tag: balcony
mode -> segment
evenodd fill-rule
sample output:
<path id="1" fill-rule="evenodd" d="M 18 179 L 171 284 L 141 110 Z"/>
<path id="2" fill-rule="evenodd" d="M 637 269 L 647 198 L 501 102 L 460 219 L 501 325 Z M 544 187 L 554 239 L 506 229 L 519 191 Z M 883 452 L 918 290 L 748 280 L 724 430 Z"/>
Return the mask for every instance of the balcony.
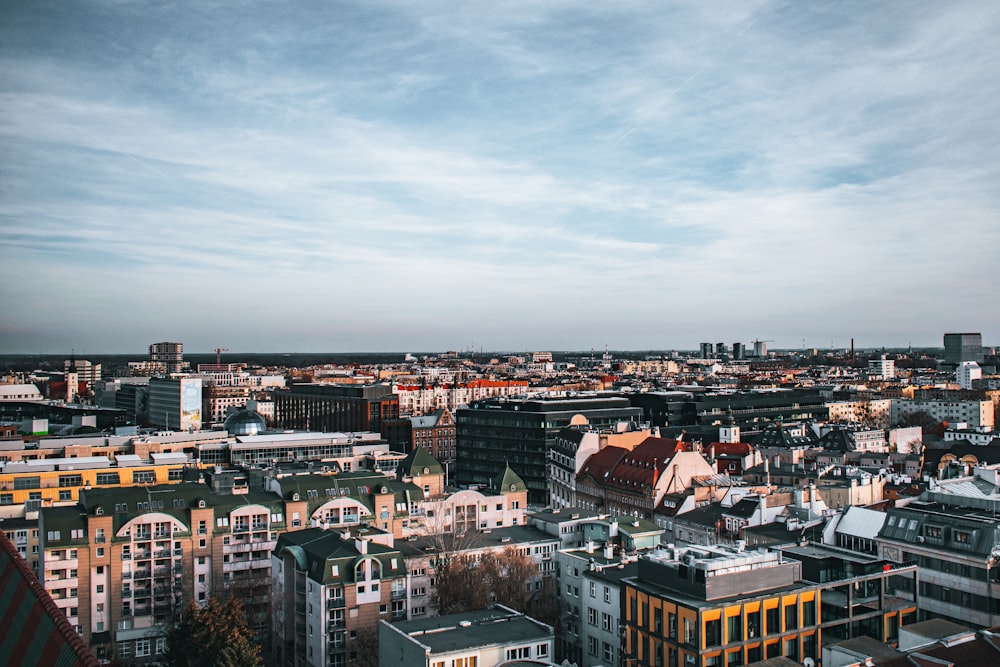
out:
<path id="1" fill-rule="evenodd" d="M 396 621 L 405 620 L 407 616 L 406 609 L 402 610 L 393 610 L 391 613 L 391 620 Z"/>
<path id="2" fill-rule="evenodd" d="M 131 554 L 128 552 L 123 552 L 121 555 L 121 560 L 125 561 L 126 560 L 131 560 Z"/>
<path id="3" fill-rule="evenodd" d="M 400 600 L 406 598 L 406 589 L 393 589 L 391 592 L 391 600 Z"/>
<path id="4" fill-rule="evenodd" d="M 342 629 L 346 627 L 345 621 L 343 617 L 337 617 L 335 618 L 331 617 L 328 622 L 328 628 L 333 629 Z"/>
<path id="5" fill-rule="evenodd" d="M 327 600 L 327 609 L 341 609 L 346 607 L 346 597 L 335 597 Z"/>
<path id="6" fill-rule="evenodd" d="M 123 579 L 131 579 L 132 577 L 132 573 L 128 571 L 124 572 L 122 572 L 121 575 Z"/>

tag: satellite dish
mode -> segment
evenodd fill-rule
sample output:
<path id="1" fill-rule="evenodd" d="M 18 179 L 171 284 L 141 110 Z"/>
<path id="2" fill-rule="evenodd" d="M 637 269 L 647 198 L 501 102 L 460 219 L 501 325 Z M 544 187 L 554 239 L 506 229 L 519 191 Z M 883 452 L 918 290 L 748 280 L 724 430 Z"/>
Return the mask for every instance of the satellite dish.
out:
<path id="1" fill-rule="evenodd" d="M 802 664 L 806 667 L 815 667 L 815 661 L 814 659 L 810 657 L 806 657 L 805 659 L 804 657 Z"/>

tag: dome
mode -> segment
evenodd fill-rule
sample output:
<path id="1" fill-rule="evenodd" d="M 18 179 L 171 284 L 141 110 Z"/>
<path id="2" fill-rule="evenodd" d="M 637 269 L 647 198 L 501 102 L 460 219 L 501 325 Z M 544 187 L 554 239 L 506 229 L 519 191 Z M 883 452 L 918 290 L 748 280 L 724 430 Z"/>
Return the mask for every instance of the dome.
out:
<path id="1" fill-rule="evenodd" d="M 234 412 L 228 416 L 224 423 L 224 429 L 234 436 L 250 436 L 260 434 L 266 430 L 266 424 L 264 418 L 254 411 L 241 409 Z"/>

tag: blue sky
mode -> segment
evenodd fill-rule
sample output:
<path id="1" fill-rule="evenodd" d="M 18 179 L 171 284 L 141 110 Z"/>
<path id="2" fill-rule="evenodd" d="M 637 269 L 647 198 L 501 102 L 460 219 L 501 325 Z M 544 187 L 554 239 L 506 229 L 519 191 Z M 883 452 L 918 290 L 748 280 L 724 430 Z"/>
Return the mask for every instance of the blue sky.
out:
<path id="1" fill-rule="evenodd" d="M 987 344 L 998 340 L 1000 268 L 1000 3 L 974 1 L 800 2 L 204 2 L 7 0 L 0 7 L 0 352 L 131 352 L 160 340 L 181 340 L 190 351 L 392 351 L 463 349 L 691 349 L 702 341 L 774 340 L 774 347 L 826 346 L 939 345 L 944 331 L 982 331 Z"/>

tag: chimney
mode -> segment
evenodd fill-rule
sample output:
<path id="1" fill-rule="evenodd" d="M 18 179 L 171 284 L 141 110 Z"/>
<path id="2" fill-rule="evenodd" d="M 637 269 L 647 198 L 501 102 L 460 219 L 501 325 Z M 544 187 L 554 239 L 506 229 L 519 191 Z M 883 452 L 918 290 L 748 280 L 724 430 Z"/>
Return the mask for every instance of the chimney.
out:
<path id="1" fill-rule="evenodd" d="M 588 540 L 586 544 L 586 553 L 589 554 L 593 554 L 594 552 L 594 548 L 595 546 L 593 541 L 592 540 Z"/>
<path id="2" fill-rule="evenodd" d="M 368 553 L 368 539 L 360 536 L 355 539 L 355 546 L 358 553 L 363 555 Z"/>

